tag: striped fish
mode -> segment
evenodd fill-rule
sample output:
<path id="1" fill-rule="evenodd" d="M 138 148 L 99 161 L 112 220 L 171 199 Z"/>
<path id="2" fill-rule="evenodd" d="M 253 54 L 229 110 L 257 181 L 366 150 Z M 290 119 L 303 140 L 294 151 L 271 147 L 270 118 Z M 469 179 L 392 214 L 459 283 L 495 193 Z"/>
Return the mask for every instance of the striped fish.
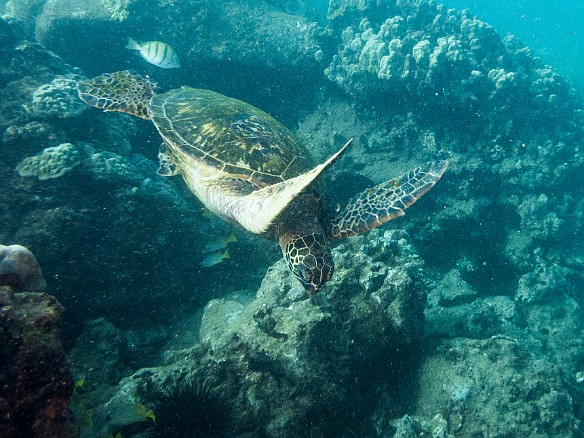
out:
<path id="1" fill-rule="evenodd" d="M 127 49 L 139 51 L 140 55 L 148 62 L 159 67 L 167 69 L 170 68 L 176 68 L 180 67 L 180 60 L 173 48 L 165 43 L 158 41 L 151 41 L 140 44 L 131 38 L 128 38 L 128 42 L 126 46 Z"/>

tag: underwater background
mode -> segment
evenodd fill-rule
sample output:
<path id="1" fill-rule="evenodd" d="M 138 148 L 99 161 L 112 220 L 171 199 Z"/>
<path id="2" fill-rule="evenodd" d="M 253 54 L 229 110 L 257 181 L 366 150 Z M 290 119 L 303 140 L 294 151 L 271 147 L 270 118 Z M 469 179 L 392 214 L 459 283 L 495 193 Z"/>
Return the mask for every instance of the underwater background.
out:
<path id="1" fill-rule="evenodd" d="M 0 256 L 0 437 L 414 437 L 576 437 L 584 435 L 584 295 L 584 129 L 581 2 L 505 2 L 398 0 L 331 0 L 327 3 L 298 0 L 12 0 L 0 2 Z M 101 74 L 129 69 L 152 79 L 160 93 L 183 86 L 209 89 L 249 103 L 269 113 L 292 131 L 320 164 L 352 137 L 354 143 L 323 177 L 327 201 L 333 210 L 360 192 L 431 160 L 450 160 L 441 181 L 404 215 L 364 235 L 332 242 L 336 273 L 323 289 L 311 298 L 287 267 L 277 243 L 252 235 L 211 215 L 179 179 L 157 175 L 160 137 L 153 123 L 126 114 L 101 112 L 78 99 L 77 83 Z M 156 46 L 128 50 L 128 38 Z"/>
<path id="2" fill-rule="evenodd" d="M 571 1 L 551 0 L 538 0 L 526 2 L 520 1 L 500 1 L 484 2 L 477 0 L 447 0 L 445 5 L 459 9 L 468 9 L 493 26 L 502 34 L 511 33 L 517 36 L 548 64 L 552 65 L 565 76 L 581 91 L 584 84 L 584 75 L 581 68 L 584 61 L 584 30 L 580 19 L 584 14 L 584 3 L 576 0 Z"/>

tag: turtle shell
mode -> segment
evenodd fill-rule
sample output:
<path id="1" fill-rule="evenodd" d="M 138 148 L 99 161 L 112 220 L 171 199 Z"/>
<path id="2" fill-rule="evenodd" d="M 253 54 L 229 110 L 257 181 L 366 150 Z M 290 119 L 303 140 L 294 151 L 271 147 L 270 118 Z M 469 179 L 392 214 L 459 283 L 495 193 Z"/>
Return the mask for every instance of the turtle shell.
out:
<path id="1" fill-rule="evenodd" d="M 313 167 L 309 152 L 300 144 L 289 130 L 268 114 L 246 103 L 209 90 L 184 87 L 152 97 L 150 104 L 152 119 L 171 152 L 176 148 L 196 159 L 236 177 L 245 179 L 260 187 L 274 184 L 302 174 Z"/>

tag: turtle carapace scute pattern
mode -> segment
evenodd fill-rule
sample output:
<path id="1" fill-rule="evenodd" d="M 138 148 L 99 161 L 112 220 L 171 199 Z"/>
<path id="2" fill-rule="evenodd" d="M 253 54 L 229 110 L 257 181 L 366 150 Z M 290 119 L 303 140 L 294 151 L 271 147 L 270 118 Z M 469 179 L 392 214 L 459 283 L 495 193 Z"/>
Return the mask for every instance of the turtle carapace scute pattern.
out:
<path id="1" fill-rule="evenodd" d="M 255 189 L 278 183 L 307 171 L 312 167 L 307 150 L 298 143 L 285 127 L 265 113 L 250 105 L 235 99 L 229 99 L 219 93 L 209 90 L 183 87 L 153 98 L 150 107 L 152 119 L 167 144 L 185 151 L 207 165 L 232 176 L 251 182 Z"/>
<path id="2" fill-rule="evenodd" d="M 361 234 L 401 215 L 439 180 L 447 167 L 448 161 L 431 162 L 360 193 L 335 214 L 328 211 L 322 196 L 323 185 L 318 183 L 321 175 L 336 162 L 351 144 L 351 139 L 325 162 L 314 165 L 307 150 L 289 130 L 265 112 L 237 99 L 230 98 L 210 90 L 184 87 L 157 94 L 151 81 L 131 71 L 121 71 L 78 82 L 78 96 L 89 105 L 108 111 L 119 111 L 152 121 L 163 140 L 159 173 L 165 176 L 180 174 L 191 191 L 210 210 L 225 220 L 239 225 L 250 232 L 278 241 L 287 264 L 296 277 L 311 294 L 317 293 L 332 276 L 334 271 L 333 259 L 328 240 Z"/>

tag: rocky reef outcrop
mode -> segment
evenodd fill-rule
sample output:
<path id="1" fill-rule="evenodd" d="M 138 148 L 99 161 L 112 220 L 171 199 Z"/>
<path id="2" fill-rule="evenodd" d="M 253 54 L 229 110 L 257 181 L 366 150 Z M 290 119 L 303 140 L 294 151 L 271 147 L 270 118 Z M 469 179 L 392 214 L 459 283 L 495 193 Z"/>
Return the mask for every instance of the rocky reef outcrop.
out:
<path id="1" fill-rule="evenodd" d="M 197 2 L 91 1 L 80 10 L 56 7 L 76 2 L 11 1 L 30 39 L 34 34 L 60 57 L 23 38 L 18 20 L 0 21 L 0 178 L 7 190 L 0 191 L 0 242 L 18 241 L 35 250 L 50 288 L 76 317 L 77 328 L 84 333 L 71 353 L 88 385 L 77 404 L 80 413 L 92 411 L 94 433 L 162 434 L 170 429 L 153 425 L 150 408 L 163 426 L 165 412 L 195 405 L 216 436 L 243 433 L 253 436 L 582 436 L 584 370 L 582 316 L 584 203 L 580 181 L 584 172 L 584 103 L 567 81 L 513 36 L 504 36 L 471 14 L 421 0 L 331 0 L 327 24 L 315 25 L 300 2 Z M 90 74 L 136 66 L 167 86 L 192 85 L 211 88 L 256 104 L 294 127 L 318 159 L 326 157 L 348 138 L 356 139 L 341 163 L 328 171 L 328 193 L 333 206 L 366 187 L 428 160 L 450 159 L 450 167 L 439 185 L 396 225 L 406 231 L 377 232 L 338 245 L 336 276 L 319 295 L 309 299 L 280 261 L 271 267 L 258 291 L 257 285 L 277 256 L 275 247 L 249 239 L 224 265 L 200 272 L 201 248 L 228 229 L 204 216 L 188 193 L 155 175 L 155 152 L 160 138 L 150 127 L 123 115 L 102 114 L 78 105 L 71 86 L 84 72 L 63 62 L 61 55 Z M 185 68 L 174 72 L 156 71 L 138 58 L 131 59 L 123 47 L 126 37 L 165 40 L 182 55 Z M 72 48 L 68 30 L 86 41 Z M 92 57 L 76 56 L 91 46 Z"/>
<path id="2" fill-rule="evenodd" d="M 480 294 L 492 295 L 491 282 L 500 292 L 517 297 L 561 290 L 576 297 L 570 278 L 580 285 L 578 247 L 582 245 L 581 190 L 575 182 L 584 171 L 582 101 L 569 83 L 512 36 L 501 38 L 495 30 L 466 11 L 457 11 L 432 2 L 421 1 L 369 2 L 333 1 L 329 8 L 330 29 L 337 38 L 325 74 L 346 95 L 327 95 L 313 113 L 306 115 L 299 132 L 312 143 L 320 145 L 319 154 L 330 154 L 332 141 L 356 136 L 352 169 L 375 183 L 384 179 L 388 162 L 399 168 L 407 168 L 409 163 L 447 156 L 451 162 L 447 181 L 433 192 L 438 203 L 427 207 L 428 213 L 410 219 L 406 225 L 420 244 L 424 259 L 444 273 L 454 269 Z M 344 169 L 332 169 L 342 179 Z"/>
<path id="3" fill-rule="evenodd" d="M 342 431 L 354 433 L 367 425 L 354 418 L 362 418 L 369 405 L 367 399 L 381 382 L 398 381 L 412 372 L 407 370 L 423 335 L 423 311 L 426 288 L 421 269 L 422 263 L 404 232 L 375 232 L 371 239 L 355 239 L 337 248 L 334 252 L 338 274 L 331 282 L 327 293 L 307 299 L 306 292 L 290 272 L 283 259 L 269 270 L 257 294 L 240 293 L 209 301 L 200 320 L 199 343 L 180 349 L 166 348 L 163 366 L 139 370 L 119 383 L 118 391 L 108 403 L 144 403 L 161 415 L 168 400 L 162 394 L 171 396 L 188 382 L 197 382 L 204 387 L 204 396 L 222 400 L 213 418 L 224 425 L 226 437 L 252 432 L 258 436 L 289 437 L 328 435 Z M 178 430 L 185 419 L 176 416 L 174 428 Z M 183 408 L 185 416 L 197 415 L 187 406 Z M 104 430 L 114 432 L 120 429 L 106 424 Z"/>
<path id="4" fill-rule="evenodd" d="M 436 436 L 496 436 L 500 435 L 521 436 L 576 436 L 582 426 L 574 411 L 574 401 L 561 377 L 561 371 L 551 362 L 533 356 L 532 345 L 525 345 L 523 340 L 502 336 L 495 336 L 486 340 L 472 340 L 461 338 L 444 343 L 424 360 L 420 370 L 420 384 L 416 391 L 415 414 L 388 421 L 386 413 L 391 411 L 391 401 L 381 399 L 374 415 L 378 428 L 389 436 L 418 436 L 427 434 Z"/>
<path id="5" fill-rule="evenodd" d="M 60 340 L 60 325 L 63 308 L 55 298 L 45 293 L 33 292 L 14 292 L 11 287 L 0 286 L 0 385 L 3 389 L 0 393 L 0 435 L 7 438 L 30 437 L 74 438 L 79 436 L 79 428 L 74 422 L 70 407 L 70 401 L 74 387 L 73 375 Z"/>
<path id="6" fill-rule="evenodd" d="M 382 106 L 398 105 L 408 107 L 423 101 L 427 117 L 431 118 L 431 111 L 440 111 L 442 124 L 452 122 L 454 128 L 463 121 L 466 130 L 486 128 L 491 135 L 506 135 L 520 128 L 533 112 L 541 118 L 553 117 L 553 122 L 569 126 L 578 102 L 567 81 L 536 57 L 512 35 L 501 38 L 496 30 L 467 11 L 458 11 L 433 2 L 422 1 L 364 2 L 367 6 L 341 1 L 331 3 L 329 10 L 331 25 L 341 36 L 337 50 L 325 72 L 328 78 L 358 99 L 373 101 Z"/>
<path id="7" fill-rule="evenodd" d="M 185 2 L 138 0 L 75 0 L 45 1 L 11 0 L 8 11 L 25 25 L 30 39 L 35 39 L 70 63 L 80 67 L 90 75 L 124 69 L 129 65 L 136 70 L 153 73 L 151 66 L 139 57 L 125 48 L 129 36 L 140 42 L 159 40 L 171 45 L 178 53 L 183 67 L 177 71 L 164 75 L 159 72 L 160 78 L 174 86 L 212 84 L 214 89 L 247 100 L 270 103 L 267 93 L 248 93 L 246 84 L 257 82 L 288 93 L 298 89 L 299 82 L 291 79 L 300 75 L 317 80 L 322 53 L 319 43 L 321 28 L 315 24 L 309 1 L 216 2 L 201 0 Z M 312 88 L 310 80 L 302 87 Z M 74 44 L 71 35 L 76 35 Z"/>

